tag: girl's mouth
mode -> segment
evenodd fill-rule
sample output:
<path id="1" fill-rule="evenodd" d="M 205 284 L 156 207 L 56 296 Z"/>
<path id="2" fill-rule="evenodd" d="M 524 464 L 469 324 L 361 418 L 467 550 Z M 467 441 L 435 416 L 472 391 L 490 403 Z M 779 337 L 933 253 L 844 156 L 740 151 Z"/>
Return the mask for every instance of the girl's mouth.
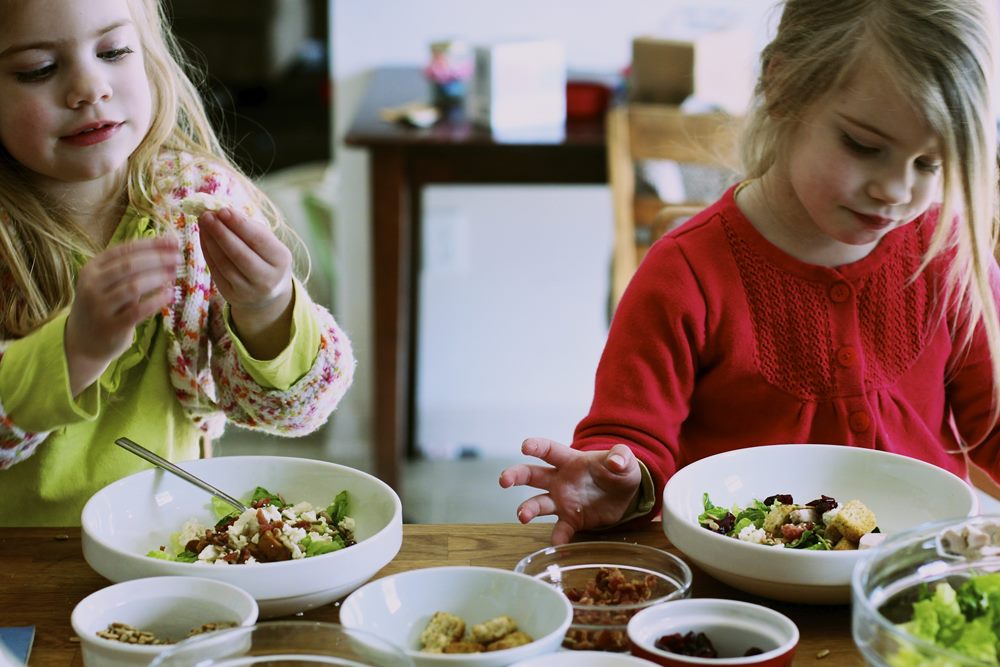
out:
<path id="1" fill-rule="evenodd" d="M 84 147 L 93 145 L 104 142 L 113 136 L 121 127 L 123 123 L 108 121 L 99 121 L 82 127 L 71 133 L 60 138 L 60 140 L 74 146 Z"/>
<path id="2" fill-rule="evenodd" d="M 880 216 L 863 214 L 856 211 L 851 211 L 854 216 L 866 226 L 878 229 L 883 229 L 893 225 L 894 219 L 886 218 Z"/>

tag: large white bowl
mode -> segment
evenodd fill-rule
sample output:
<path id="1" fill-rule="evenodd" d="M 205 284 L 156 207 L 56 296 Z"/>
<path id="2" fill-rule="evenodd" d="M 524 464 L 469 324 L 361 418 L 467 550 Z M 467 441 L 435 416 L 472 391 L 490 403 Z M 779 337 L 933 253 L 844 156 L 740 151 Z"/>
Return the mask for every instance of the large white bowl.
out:
<path id="1" fill-rule="evenodd" d="M 698 525 L 697 516 L 703 512 L 703 494 L 707 492 L 715 506 L 747 506 L 751 500 L 789 492 L 797 502 L 808 502 L 825 494 L 842 503 L 857 498 L 875 512 L 880 530 L 890 536 L 925 522 L 975 514 L 979 508 L 975 491 L 960 478 L 938 467 L 904 456 L 849 446 L 792 444 L 751 447 L 708 457 L 681 468 L 665 485 L 663 508 L 663 529 L 669 541 L 706 573 L 731 586 L 761 596 L 791 602 L 819 604 L 849 603 L 851 573 L 864 551 L 817 551 L 797 550 L 746 543 L 715 533 Z"/>
<path id="2" fill-rule="evenodd" d="M 115 583 L 143 577 L 172 575 L 205 577 L 233 584 L 249 592 L 258 602 L 261 618 L 287 615 L 331 603 L 366 582 L 398 553 L 402 538 L 402 511 L 399 497 L 387 484 L 368 474 L 342 465 L 317 460 L 275 456 L 231 456 L 185 462 L 180 466 L 235 497 L 244 497 L 258 485 L 283 495 L 289 503 L 307 501 L 317 506 L 327 506 L 341 490 L 347 490 L 350 498 L 349 516 L 356 520 L 355 535 L 358 543 L 336 552 L 300 560 L 246 565 L 204 565 L 167 561 L 144 555 L 170 542 L 171 535 L 180 530 L 185 521 L 196 519 L 209 526 L 215 523 L 210 506 L 210 495 L 176 476 L 158 469 L 140 472 L 113 483 L 93 495 L 81 512 L 83 557 L 94 570 Z"/>
<path id="3" fill-rule="evenodd" d="M 572 608 L 569 600 L 558 589 L 527 575 L 495 568 L 467 566 L 450 566 L 412 570 L 388 576 L 369 583 L 353 592 L 341 605 L 340 622 L 345 627 L 367 630 L 402 647 L 417 667 L 504 667 L 528 658 L 558 651 L 572 618 Z M 502 615 L 510 616 L 534 641 L 518 647 L 498 651 L 468 654 L 433 654 L 420 651 L 419 637 L 436 611 L 445 611 L 464 619 L 467 628 Z"/>
<path id="4" fill-rule="evenodd" d="M 234 623 L 239 626 L 253 626 L 258 616 L 258 605 L 246 591 L 226 583 L 197 577 L 152 577 L 115 584 L 96 591 L 78 603 L 71 614 L 71 624 L 80 641 L 83 660 L 86 667 L 147 667 L 154 658 L 172 648 L 175 644 L 140 645 L 102 638 L 96 634 L 114 623 L 124 623 L 162 639 L 177 642 L 186 639 L 190 631 L 207 623 Z"/>

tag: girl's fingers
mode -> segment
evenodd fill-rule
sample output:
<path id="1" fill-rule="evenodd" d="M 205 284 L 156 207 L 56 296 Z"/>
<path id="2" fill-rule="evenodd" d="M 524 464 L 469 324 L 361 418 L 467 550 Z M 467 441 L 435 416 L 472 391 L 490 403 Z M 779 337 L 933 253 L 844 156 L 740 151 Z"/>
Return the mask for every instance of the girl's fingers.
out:
<path id="1" fill-rule="evenodd" d="M 172 286 L 164 286 L 139 301 L 132 304 L 122 312 L 119 316 L 124 326 L 132 326 L 158 313 L 160 309 L 169 304 L 173 296 L 173 291 Z"/>
<path id="2" fill-rule="evenodd" d="M 116 317 L 126 312 L 134 305 L 148 298 L 162 290 L 172 294 L 173 290 L 174 276 L 172 272 L 160 270 L 144 273 L 120 282 L 113 287 L 104 291 L 91 290 L 89 297 L 82 297 L 92 311 L 105 313 L 111 317 Z"/>
<path id="3" fill-rule="evenodd" d="M 518 519 L 523 523 L 527 523 L 539 516 L 556 515 L 557 507 L 555 501 L 547 494 L 540 494 L 524 501 L 519 505 L 517 513 Z"/>
<path id="4" fill-rule="evenodd" d="M 609 451 L 605 461 L 605 467 L 611 472 L 615 474 L 622 474 L 628 472 L 630 468 L 634 463 L 635 457 L 631 450 L 624 444 L 616 444 Z"/>
<path id="5" fill-rule="evenodd" d="M 251 264 L 238 264 L 220 245 L 216 236 L 212 234 L 201 234 L 200 239 L 202 248 L 206 261 L 213 276 L 217 281 L 221 279 L 231 284 L 238 283 L 245 285 L 249 282 L 249 278 L 245 270 L 251 270 Z"/>
<path id="6" fill-rule="evenodd" d="M 560 519 L 556 523 L 551 534 L 551 543 L 554 545 L 558 545 L 570 542 L 576 531 L 576 529 L 571 524 L 564 520 Z"/>
<path id="7" fill-rule="evenodd" d="M 573 459 L 580 455 L 580 453 L 564 445 L 552 440 L 545 438 L 528 438 L 523 442 L 521 450 L 525 455 L 536 457 L 555 467 L 559 467 L 570 462 Z"/>
<path id="8" fill-rule="evenodd" d="M 233 261 L 242 266 L 246 266 L 250 262 L 259 262 L 267 266 L 255 267 L 254 272 L 277 266 L 281 263 L 281 253 L 284 247 L 268 226 L 247 220 L 244 216 L 237 214 L 230 209 L 225 208 L 218 211 L 205 213 L 200 219 L 201 226 L 215 237 L 221 250 L 227 254 Z"/>
<path id="9" fill-rule="evenodd" d="M 548 490 L 554 472 L 553 468 L 544 467 L 526 464 L 517 464 L 502 471 L 500 478 L 500 487 L 507 488 L 514 486 L 529 486 Z"/>

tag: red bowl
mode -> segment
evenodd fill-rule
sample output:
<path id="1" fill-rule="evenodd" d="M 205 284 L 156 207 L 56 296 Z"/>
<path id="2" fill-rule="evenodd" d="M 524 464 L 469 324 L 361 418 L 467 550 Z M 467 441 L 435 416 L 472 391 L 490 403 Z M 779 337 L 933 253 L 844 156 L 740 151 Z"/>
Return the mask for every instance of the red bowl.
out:
<path id="1" fill-rule="evenodd" d="M 734 600 L 699 598 L 669 601 L 646 609 L 633 616 L 628 625 L 628 637 L 632 654 L 664 667 L 690 667 L 694 665 L 748 666 L 757 667 L 786 667 L 791 665 L 799 638 L 798 628 L 788 617 L 768 607 Z M 684 635 L 689 632 L 705 634 L 718 652 L 719 658 L 694 657 L 659 649 L 654 645 L 661 637 L 677 633 Z M 762 653 L 750 656 L 744 655 L 752 646 L 761 649 Z"/>

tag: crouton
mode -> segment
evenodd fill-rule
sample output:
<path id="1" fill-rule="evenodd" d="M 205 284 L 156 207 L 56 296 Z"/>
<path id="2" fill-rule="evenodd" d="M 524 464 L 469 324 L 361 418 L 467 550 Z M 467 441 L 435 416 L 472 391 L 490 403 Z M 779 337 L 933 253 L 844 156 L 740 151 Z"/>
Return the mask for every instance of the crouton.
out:
<path id="1" fill-rule="evenodd" d="M 784 505 L 777 501 L 775 501 L 765 518 L 762 527 L 767 534 L 777 534 L 780 530 L 780 526 L 785 523 L 788 517 L 796 508 L 794 505 Z"/>
<path id="2" fill-rule="evenodd" d="M 855 545 L 860 541 L 861 536 L 874 530 L 877 526 L 877 521 L 873 512 L 860 501 L 856 500 L 850 500 L 842 506 L 837 514 L 833 519 L 832 527 L 838 531 L 843 537 Z"/>
<path id="3" fill-rule="evenodd" d="M 841 537 L 834 545 L 831 550 L 855 550 L 858 548 L 856 544 L 853 543 L 845 537 Z"/>
<path id="4" fill-rule="evenodd" d="M 483 623 L 473 625 L 470 632 L 471 637 L 474 641 L 486 644 L 496 641 L 517 630 L 516 622 L 509 616 L 504 615 L 488 620 Z"/>
<path id="5" fill-rule="evenodd" d="M 436 611 L 420 635 L 421 650 L 433 653 L 442 653 L 444 648 L 453 642 L 461 640 L 465 631 L 465 623 L 461 618 L 447 612 Z"/>
<path id="6" fill-rule="evenodd" d="M 454 641 L 443 648 L 443 654 L 458 654 L 479 653 L 483 652 L 487 649 L 483 644 L 473 641 Z"/>
<path id="7" fill-rule="evenodd" d="M 521 631 L 516 631 L 487 645 L 486 651 L 497 651 L 515 647 L 530 643 L 534 640 L 532 637 Z"/>

